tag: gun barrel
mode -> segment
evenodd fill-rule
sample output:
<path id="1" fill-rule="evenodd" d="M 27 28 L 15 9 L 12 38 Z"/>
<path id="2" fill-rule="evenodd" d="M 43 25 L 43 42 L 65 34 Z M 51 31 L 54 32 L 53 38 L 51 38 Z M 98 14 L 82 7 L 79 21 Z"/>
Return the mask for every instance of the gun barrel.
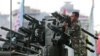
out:
<path id="1" fill-rule="evenodd" d="M 22 34 L 9 29 L 5 27 L 1 27 L 1 29 L 12 32 L 13 33 L 17 34 L 24 37 L 26 36 Z"/>
<path id="2" fill-rule="evenodd" d="M 60 19 L 64 18 L 57 12 L 55 12 L 51 14 L 53 15 L 53 16 L 59 19 Z"/>
<path id="3" fill-rule="evenodd" d="M 29 21 L 38 23 L 39 21 L 27 14 L 24 14 L 23 16 L 26 20 L 30 20 Z"/>
<path id="4" fill-rule="evenodd" d="M 19 44 L 13 43 L 11 42 L 12 45 L 18 46 L 22 48 L 29 50 L 27 51 L 31 51 L 37 53 L 39 53 L 37 51 L 33 50 L 30 49 L 30 48 L 18 45 Z M 3 42 L 8 41 L 10 41 L 2 38 L 0 38 L 0 41 L 5 41 Z"/>
<path id="5" fill-rule="evenodd" d="M 38 52 L 27 47 L 24 47 L 14 43 L 12 43 L 12 44 L 20 47 L 28 50 L 29 51 L 31 51 L 35 53 L 39 53 Z"/>
<path id="6" fill-rule="evenodd" d="M 87 31 L 82 28 L 81 29 L 82 31 L 89 35 L 95 39 L 98 39 L 98 37 L 94 36 L 94 35 Z"/>
<path id="7" fill-rule="evenodd" d="M 32 46 L 37 48 L 42 49 L 41 46 L 34 44 L 29 44 Z"/>
<path id="8" fill-rule="evenodd" d="M 69 35 L 65 33 L 60 30 L 59 29 L 59 28 L 52 26 L 49 24 L 47 25 L 49 29 L 53 30 L 54 32 L 58 32 L 63 34 L 67 36 L 67 37 L 71 37 Z"/>
<path id="9" fill-rule="evenodd" d="M 87 43 L 92 46 L 94 46 L 91 42 L 90 43 L 88 39 L 86 39 L 86 43 Z"/>
<path id="10" fill-rule="evenodd" d="M 1 38 L 0 37 L 0 41 L 7 41 L 5 39 Z"/>
<path id="11" fill-rule="evenodd" d="M 33 44 L 31 44 L 29 45 L 37 48 L 42 49 L 39 45 Z M 18 42 L 25 43 L 24 41 L 18 40 L 17 39 Z"/>
<path id="12" fill-rule="evenodd" d="M 91 52 L 96 52 L 90 48 L 86 46 L 86 50 L 87 49 Z"/>
<path id="13" fill-rule="evenodd" d="M 22 28 L 18 28 L 23 32 L 24 32 L 28 34 L 31 34 L 31 31 L 28 29 L 24 27 L 20 27 Z"/>

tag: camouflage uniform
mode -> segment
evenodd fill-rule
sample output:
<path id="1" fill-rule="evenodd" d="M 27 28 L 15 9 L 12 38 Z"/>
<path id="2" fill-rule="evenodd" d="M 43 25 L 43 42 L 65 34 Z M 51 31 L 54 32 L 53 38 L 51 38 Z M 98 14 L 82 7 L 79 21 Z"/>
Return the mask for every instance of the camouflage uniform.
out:
<path id="1" fill-rule="evenodd" d="M 73 22 L 72 25 L 72 30 L 73 30 L 71 34 L 71 37 L 72 47 L 74 50 L 74 52 L 75 56 L 85 56 L 82 54 L 84 49 L 81 49 L 85 47 L 82 45 L 81 30 L 80 26 L 81 28 L 81 26 L 79 22 L 80 21 L 75 21 L 77 22 Z"/>

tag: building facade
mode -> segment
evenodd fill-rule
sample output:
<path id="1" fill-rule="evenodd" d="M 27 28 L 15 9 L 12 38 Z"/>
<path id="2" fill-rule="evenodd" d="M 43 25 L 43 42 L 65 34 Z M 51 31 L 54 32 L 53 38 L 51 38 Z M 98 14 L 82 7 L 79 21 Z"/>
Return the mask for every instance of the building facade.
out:
<path id="1" fill-rule="evenodd" d="M 8 19 L 8 15 L 6 15 L 0 14 L 0 27 L 3 26 L 9 28 L 10 28 L 10 23 Z M 2 35 L 2 39 L 3 38 L 7 39 L 6 38 L 7 31 L 5 31 L 1 29 L 0 30 L 0 35 Z M 0 41 L 0 48 L 2 46 L 4 42 Z"/>

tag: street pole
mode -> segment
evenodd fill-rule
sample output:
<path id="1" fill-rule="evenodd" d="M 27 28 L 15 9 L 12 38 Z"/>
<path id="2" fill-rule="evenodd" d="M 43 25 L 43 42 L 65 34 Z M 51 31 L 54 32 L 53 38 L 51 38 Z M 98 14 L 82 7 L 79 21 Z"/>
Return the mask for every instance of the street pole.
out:
<path id="1" fill-rule="evenodd" d="M 94 21 L 93 17 L 94 7 L 94 0 L 92 0 L 92 5 L 90 14 L 89 23 L 89 32 L 93 34 L 94 34 Z M 86 46 L 88 46 L 92 49 L 95 50 L 95 52 L 93 53 L 87 50 L 87 56 L 96 56 L 96 43 L 95 44 L 96 40 L 95 39 L 89 36 L 89 38 L 88 38 L 91 43 L 93 43 L 94 46 L 93 47 L 88 45 Z"/>
<path id="2" fill-rule="evenodd" d="M 12 29 L 12 0 L 10 0 L 10 29 Z M 10 39 L 10 52 L 11 50 L 11 46 L 12 46 L 11 42 L 11 38 Z M 10 36 L 11 36 L 11 32 L 12 33 L 10 30 Z"/>

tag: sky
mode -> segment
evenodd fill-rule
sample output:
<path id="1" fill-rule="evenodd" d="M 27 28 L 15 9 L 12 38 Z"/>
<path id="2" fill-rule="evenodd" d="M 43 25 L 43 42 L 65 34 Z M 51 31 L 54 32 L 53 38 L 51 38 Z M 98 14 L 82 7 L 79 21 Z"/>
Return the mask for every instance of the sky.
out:
<path id="1" fill-rule="evenodd" d="M 81 14 L 83 14 L 89 16 L 90 14 L 91 7 L 92 3 L 92 0 L 25 0 L 25 4 L 26 6 L 30 6 L 32 8 L 39 9 L 43 12 L 51 13 L 55 11 L 59 11 L 62 6 L 63 6 L 65 2 L 71 2 L 74 6 L 75 9 L 79 9 Z M 95 2 L 94 15 L 94 26 L 96 30 L 100 31 L 100 22 L 99 24 L 100 18 L 99 20 L 100 16 L 99 17 L 100 10 L 99 12 L 100 8 L 99 5 L 100 5 L 99 1 L 100 3 L 100 0 L 94 0 Z M 3 14 L 9 14 L 10 12 L 10 0 L 0 0 L 1 1 L 0 4 L 0 13 Z M 22 0 L 12 0 L 12 10 L 18 9 L 20 6 L 18 3 L 19 2 Z"/>

